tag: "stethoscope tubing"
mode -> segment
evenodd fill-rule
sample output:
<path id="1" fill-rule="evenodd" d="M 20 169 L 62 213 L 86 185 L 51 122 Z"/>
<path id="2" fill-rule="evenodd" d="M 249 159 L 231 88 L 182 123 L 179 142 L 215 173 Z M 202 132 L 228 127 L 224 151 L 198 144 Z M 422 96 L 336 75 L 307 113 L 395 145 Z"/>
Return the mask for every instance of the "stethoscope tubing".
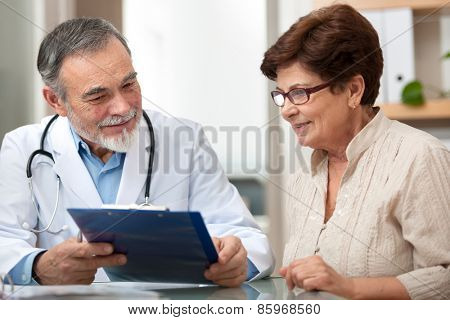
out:
<path id="1" fill-rule="evenodd" d="M 31 193 L 32 202 L 37 213 L 38 220 L 42 221 L 39 208 L 37 204 L 34 196 L 32 180 L 32 173 L 31 168 L 33 160 L 37 155 L 41 155 L 50 158 L 54 164 L 55 162 L 52 154 L 44 149 L 44 145 L 46 137 L 50 128 L 53 123 L 60 115 L 56 114 L 51 119 L 44 129 L 40 142 L 40 148 L 32 152 L 27 162 L 26 169 L 26 175 L 28 179 L 29 188 Z M 155 139 L 154 130 L 150 119 L 144 109 L 143 112 L 143 116 L 148 126 L 151 145 L 150 144 L 149 161 L 147 170 L 147 174 L 145 186 L 145 202 L 141 205 L 150 205 L 149 198 L 154 157 L 155 149 Z M 42 229 L 31 228 L 25 221 L 22 226 L 22 227 L 36 234 L 47 232 L 54 234 L 58 234 L 67 229 L 66 225 L 62 226 L 59 231 L 51 231 L 50 229 L 56 215 L 59 202 L 60 184 L 60 178 L 57 174 L 57 194 L 54 209 L 52 213 L 51 218 L 47 226 Z"/>

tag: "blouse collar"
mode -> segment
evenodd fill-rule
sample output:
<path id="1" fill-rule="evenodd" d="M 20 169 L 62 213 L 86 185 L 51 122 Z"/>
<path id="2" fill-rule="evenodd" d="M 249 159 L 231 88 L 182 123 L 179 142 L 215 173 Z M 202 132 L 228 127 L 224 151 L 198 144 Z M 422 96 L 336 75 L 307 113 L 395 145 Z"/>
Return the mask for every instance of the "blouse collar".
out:
<path id="1" fill-rule="evenodd" d="M 393 121 L 387 118 L 379 107 L 373 107 L 376 114 L 374 118 L 351 140 L 346 149 L 346 156 L 349 162 L 351 162 L 356 159 L 363 153 L 389 129 Z M 311 174 L 314 175 L 319 170 L 327 156 L 327 152 L 323 150 L 314 150 L 311 156 Z"/>

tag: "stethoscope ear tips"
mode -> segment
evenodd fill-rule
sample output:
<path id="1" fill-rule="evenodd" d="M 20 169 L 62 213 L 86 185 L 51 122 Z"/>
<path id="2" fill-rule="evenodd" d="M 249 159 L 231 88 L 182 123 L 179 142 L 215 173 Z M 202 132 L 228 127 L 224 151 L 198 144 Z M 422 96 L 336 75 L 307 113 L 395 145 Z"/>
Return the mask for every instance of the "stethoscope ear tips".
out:
<path id="1" fill-rule="evenodd" d="M 31 228 L 31 226 L 26 222 L 25 221 L 22 225 L 22 228 L 26 230 L 30 230 Z"/>
<path id="2" fill-rule="evenodd" d="M 61 231 L 66 231 L 68 229 L 68 225 L 63 225 L 61 229 Z"/>

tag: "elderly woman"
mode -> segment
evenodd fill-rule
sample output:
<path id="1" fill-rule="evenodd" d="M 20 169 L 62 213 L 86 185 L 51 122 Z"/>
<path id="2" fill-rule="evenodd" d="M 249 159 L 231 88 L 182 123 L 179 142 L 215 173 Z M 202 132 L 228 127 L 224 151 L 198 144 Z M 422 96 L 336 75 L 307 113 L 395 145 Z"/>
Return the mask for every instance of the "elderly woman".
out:
<path id="1" fill-rule="evenodd" d="M 299 287 L 308 290 L 324 290 L 347 298 L 388 299 L 450 299 L 450 155 L 445 146 L 426 133 L 385 117 L 380 109 L 373 106 L 379 91 L 383 60 L 377 33 L 368 21 L 349 5 L 334 5 L 313 12 L 299 19 L 265 54 L 261 69 L 265 76 L 276 82 L 277 88 L 272 93 L 274 104 L 281 108 L 282 117 L 292 126 L 300 144 L 314 149 L 310 161 L 310 168 L 304 168 L 295 174 L 290 185 L 287 206 L 290 231 L 280 274 L 285 278 L 289 288 Z"/>

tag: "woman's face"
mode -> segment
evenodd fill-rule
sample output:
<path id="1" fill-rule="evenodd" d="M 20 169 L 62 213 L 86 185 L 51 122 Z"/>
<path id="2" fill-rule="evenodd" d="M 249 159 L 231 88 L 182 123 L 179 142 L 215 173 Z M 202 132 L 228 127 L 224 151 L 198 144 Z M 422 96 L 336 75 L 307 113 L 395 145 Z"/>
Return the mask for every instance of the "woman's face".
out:
<path id="1" fill-rule="evenodd" d="M 327 150 L 339 146 L 340 141 L 344 141 L 343 137 L 346 133 L 345 127 L 349 125 L 348 121 L 350 116 L 349 100 L 346 91 L 332 93 L 328 87 L 317 92 L 311 94 L 309 101 L 301 105 L 295 105 L 286 97 L 284 106 L 280 109 L 284 119 L 290 123 L 295 133 L 300 144 L 315 149 L 322 149 Z M 325 82 L 317 75 L 305 69 L 298 63 L 294 63 L 290 65 L 277 70 L 277 90 L 286 93 L 295 88 L 311 88 L 322 84 Z"/>

